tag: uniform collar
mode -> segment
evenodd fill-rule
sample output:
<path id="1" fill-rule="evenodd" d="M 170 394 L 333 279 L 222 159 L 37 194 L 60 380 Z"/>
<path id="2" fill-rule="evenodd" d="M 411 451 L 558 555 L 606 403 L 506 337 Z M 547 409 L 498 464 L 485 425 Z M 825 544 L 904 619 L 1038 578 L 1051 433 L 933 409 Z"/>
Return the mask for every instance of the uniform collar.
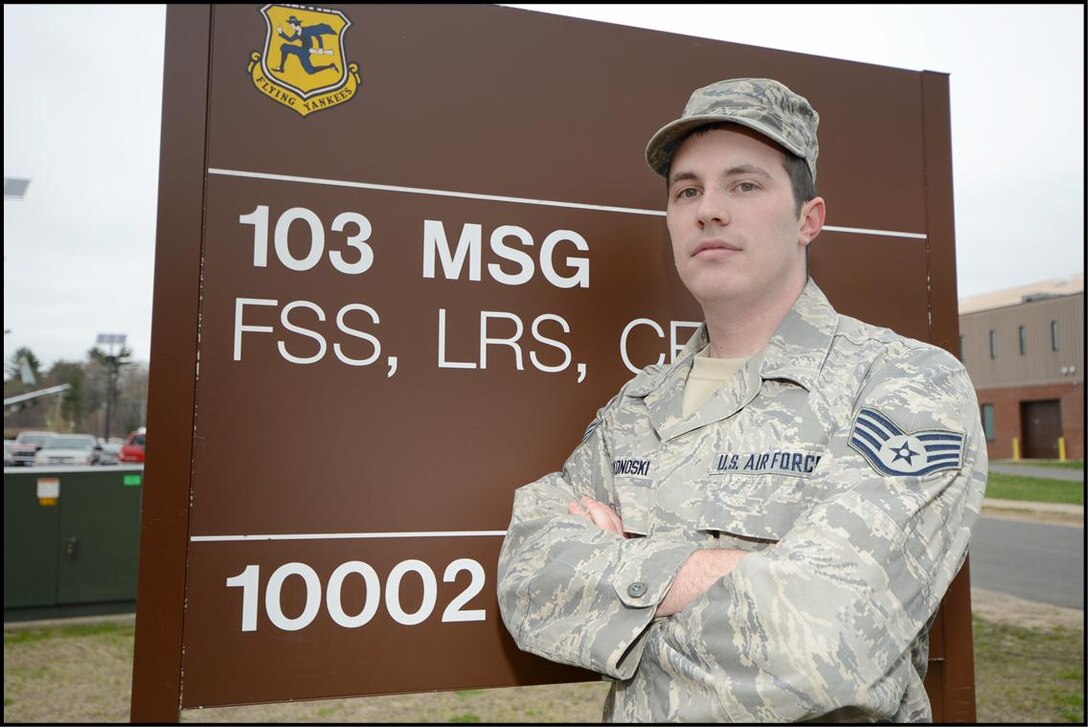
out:
<path id="1" fill-rule="evenodd" d="M 805 287 L 764 348 L 753 356 L 741 371 L 741 376 L 732 383 L 724 386 L 698 410 L 686 418 L 682 417 L 682 403 L 684 386 L 695 355 L 709 343 L 706 323 L 702 325 L 685 345 L 672 365 L 662 367 L 628 389 L 627 396 L 645 398 L 655 428 L 663 438 L 671 438 L 701 426 L 733 415 L 755 398 L 764 380 L 785 379 L 811 391 L 827 356 L 837 323 L 837 314 L 817 285 L 809 278 Z"/>
<path id="2" fill-rule="evenodd" d="M 762 380 L 787 379 L 811 391 L 826 360 L 838 322 L 838 314 L 813 280 L 809 278 L 802 292 L 764 348 L 759 370 Z"/>

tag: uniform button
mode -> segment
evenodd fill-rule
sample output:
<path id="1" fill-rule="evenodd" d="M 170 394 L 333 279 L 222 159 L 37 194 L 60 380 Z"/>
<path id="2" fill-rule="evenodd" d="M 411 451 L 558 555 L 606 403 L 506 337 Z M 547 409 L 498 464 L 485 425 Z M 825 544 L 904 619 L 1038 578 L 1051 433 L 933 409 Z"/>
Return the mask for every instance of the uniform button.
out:
<path id="1" fill-rule="evenodd" d="M 636 598 L 643 596 L 647 590 L 647 585 L 643 582 L 635 582 L 630 584 L 627 590 L 629 596 Z"/>

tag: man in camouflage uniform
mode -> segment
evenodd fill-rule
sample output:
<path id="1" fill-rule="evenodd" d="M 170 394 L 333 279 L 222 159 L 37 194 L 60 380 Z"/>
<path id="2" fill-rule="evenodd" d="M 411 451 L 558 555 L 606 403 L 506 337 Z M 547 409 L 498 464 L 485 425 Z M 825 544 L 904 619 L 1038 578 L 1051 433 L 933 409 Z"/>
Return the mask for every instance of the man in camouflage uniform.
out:
<path id="1" fill-rule="evenodd" d="M 987 459 L 974 390 L 960 362 L 942 350 L 836 313 L 806 271 L 805 250 L 824 225 L 825 202 L 815 195 L 818 115 L 804 98 L 768 79 L 732 79 L 695 90 L 681 118 L 662 128 L 647 145 L 647 161 L 667 181 L 669 230 L 679 276 L 702 306 L 706 322 L 673 364 L 645 368 L 600 410 L 563 470 L 519 489 L 500 557 L 498 593 L 503 620 L 521 648 L 553 660 L 594 670 L 614 680 L 605 707 L 606 721 L 927 721 L 932 715 L 924 685 L 930 625 L 947 588 L 963 562 L 985 490 Z"/>

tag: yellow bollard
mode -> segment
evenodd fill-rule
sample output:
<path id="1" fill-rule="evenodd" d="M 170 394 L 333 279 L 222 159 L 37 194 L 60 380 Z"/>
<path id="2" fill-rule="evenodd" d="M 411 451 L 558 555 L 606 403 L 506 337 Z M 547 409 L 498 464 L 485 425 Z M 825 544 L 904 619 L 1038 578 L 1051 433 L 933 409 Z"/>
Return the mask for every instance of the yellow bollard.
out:
<path id="1" fill-rule="evenodd" d="M 1060 436 L 1058 439 L 1058 443 L 1059 461 L 1065 462 L 1067 458 L 1066 457 L 1066 446 L 1064 436 Z"/>
<path id="2" fill-rule="evenodd" d="M 1020 459 L 1020 454 L 1019 439 L 1015 436 L 1012 440 L 1013 460 L 1018 462 Z"/>

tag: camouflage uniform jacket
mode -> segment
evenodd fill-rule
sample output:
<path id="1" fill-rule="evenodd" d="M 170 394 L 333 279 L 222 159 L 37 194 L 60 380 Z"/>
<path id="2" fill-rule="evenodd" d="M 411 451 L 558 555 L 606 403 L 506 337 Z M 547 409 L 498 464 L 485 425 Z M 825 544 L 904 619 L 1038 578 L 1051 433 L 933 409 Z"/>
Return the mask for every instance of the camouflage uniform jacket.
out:
<path id="1" fill-rule="evenodd" d="M 682 395 L 693 356 L 708 343 L 704 325 L 671 365 L 647 367 L 602 408 L 562 470 L 518 489 L 498 565 L 498 597 L 503 620 L 520 648 L 558 662 L 588 668 L 614 680 L 605 707 L 605 719 L 619 721 L 929 721 L 932 713 L 924 686 L 930 625 L 943 595 L 963 562 L 985 489 L 987 458 L 975 394 L 963 366 L 946 351 L 837 314 L 811 279 L 765 348 L 689 417 L 682 417 Z M 753 553 L 680 612 L 664 619 L 653 616 L 685 558 L 697 548 L 741 548 Z M 619 512 L 628 538 L 621 538 L 567 513 L 567 503 L 586 494 Z"/>

